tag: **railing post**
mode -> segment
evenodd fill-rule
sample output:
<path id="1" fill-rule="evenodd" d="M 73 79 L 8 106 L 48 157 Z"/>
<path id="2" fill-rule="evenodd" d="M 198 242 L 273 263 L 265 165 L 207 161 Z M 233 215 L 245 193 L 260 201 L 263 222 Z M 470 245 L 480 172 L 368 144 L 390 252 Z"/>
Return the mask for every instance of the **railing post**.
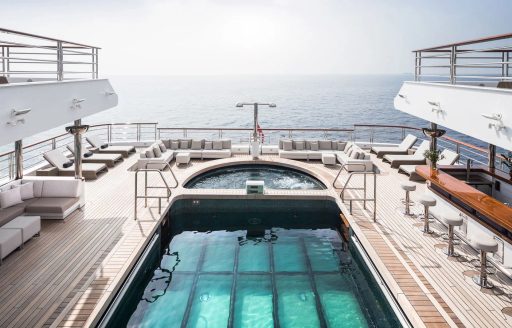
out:
<path id="1" fill-rule="evenodd" d="M 6 58 L 5 47 L 3 46 L 1 47 L 2 63 L 2 70 L 3 74 L 7 75 L 6 74 L 6 60 L 5 56 Z"/>
<path id="2" fill-rule="evenodd" d="M 507 50 L 507 52 L 504 52 L 505 58 L 504 62 L 505 62 L 504 70 L 504 75 L 505 77 L 509 77 L 509 74 L 510 54 Z"/>
<path id="3" fill-rule="evenodd" d="M 112 126 L 113 125 L 109 124 L 107 126 L 107 142 L 110 143 L 112 142 Z"/>
<path id="4" fill-rule="evenodd" d="M 450 57 L 450 82 L 451 84 L 455 84 L 456 82 L 456 64 L 457 52 L 457 48 L 456 46 L 452 46 L 451 48 Z"/>
<path id="5" fill-rule="evenodd" d="M 139 123 L 137 123 L 136 126 L 136 140 L 139 141 L 140 141 L 140 139 L 141 127 Z"/>
<path id="6" fill-rule="evenodd" d="M 420 81 L 421 69 L 421 52 L 415 52 L 415 81 Z"/>
<path id="7" fill-rule="evenodd" d="M 14 173 L 14 153 L 10 153 L 8 159 L 9 176 L 9 180 L 13 180 L 15 176 Z"/>
<path id="8" fill-rule="evenodd" d="M 62 81 L 64 76 L 63 75 L 63 48 L 62 43 L 61 41 L 57 41 L 57 79 L 58 81 Z"/>
<path id="9" fill-rule="evenodd" d="M 56 148 L 56 138 L 52 138 L 51 142 L 53 143 L 51 143 L 52 149 L 53 150 L 57 149 Z"/>
<path id="10" fill-rule="evenodd" d="M 154 134 L 155 140 L 156 140 L 160 139 L 158 135 L 157 125 L 156 123 L 153 125 L 154 129 Z"/>

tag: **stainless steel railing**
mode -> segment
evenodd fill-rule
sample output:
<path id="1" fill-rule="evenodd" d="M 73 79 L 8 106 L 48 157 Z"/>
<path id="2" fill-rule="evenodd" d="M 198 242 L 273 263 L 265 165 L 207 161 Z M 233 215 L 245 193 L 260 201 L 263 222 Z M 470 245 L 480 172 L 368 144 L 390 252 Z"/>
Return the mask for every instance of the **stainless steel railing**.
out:
<path id="1" fill-rule="evenodd" d="M 62 80 L 72 78 L 90 78 L 94 79 L 98 78 L 98 68 L 99 70 L 98 57 L 99 47 L 92 46 L 23 32 L 0 28 L 0 75 L 6 76 L 10 82 L 30 81 L 41 80 Z"/>
<path id="2" fill-rule="evenodd" d="M 366 202 L 373 202 L 374 205 L 373 210 L 373 221 L 376 222 L 377 206 L 377 174 L 374 170 L 370 171 L 366 171 L 366 164 L 351 163 L 353 164 L 343 164 L 337 174 L 332 184 L 334 188 L 341 188 L 340 195 L 342 202 L 345 202 L 345 191 L 350 190 L 363 191 L 362 197 L 352 197 L 348 199 L 349 203 L 349 211 L 351 215 L 353 211 L 353 202 L 358 201 L 363 203 L 363 209 L 367 209 Z M 349 187 L 352 178 L 357 175 L 363 175 L 363 187 L 357 186 Z M 348 177 L 344 184 L 341 187 L 336 185 L 336 183 L 344 170 L 348 172 Z M 369 188 L 368 185 L 368 181 L 367 176 L 369 175 L 373 177 L 373 195 L 367 193 Z M 363 171 L 357 171 L 349 172 L 348 169 L 348 165 L 355 166 L 359 166 L 363 167 Z"/>
<path id="3" fill-rule="evenodd" d="M 209 138 L 231 138 L 234 142 L 247 143 L 253 129 L 247 128 L 187 128 L 183 127 L 177 128 L 159 127 L 157 122 L 135 122 L 131 123 L 113 123 L 92 125 L 86 135 L 96 135 L 106 142 L 139 142 L 158 139 Z M 396 125 L 357 124 L 351 127 L 335 129 L 317 128 L 268 128 L 263 129 L 265 144 L 277 144 L 280 138 L 319 138 L 360 142 L 371 144 L 382 142 L 391 143 L 399 143 L 409 133 L 413 134 L 420 138 L 424 138 L 420 128 L 408 126 Z M 73 137 L 68 134 L 62 134 L 23 146 L 24 162 L 24 171 L 34 170 L 48 164 L 42 155 L 46 152 L 53 149 L 61 149 L 65 154 L 69 154 L 66 146 L 73 143 Z M 487 165 L 487 149 L 446 136 L 444 136 L 438 140 L 438 147 L 442 149 L 447 148 L 459 154 L 461 162 L 465 162 L 468 158 L 479 164 Z M 14 179 L 16 170 L 14 158 L 14 149 L 0 153 L 0 182 Z M 506 170 L 501 156 L 496 156 L 496 168 Z M 83 142 L 87 144 L 84 136 Z"/>
<path id="4" fill-rule="evenodd" d="M 434 80 L 437 82 L 447 82 L 452 84 L 463 83 L 474 83 L 485 86 L 496 86 L 499 81 L 512 81 L 511 71 L 512 59 L 512 34 L 505 34 L 485 38 L 472 40 L 417 50 L 414 51 L 415 57 L 415 81 Z"/>
<path id="5" fill-rule="evenodd" d="M 158 213 L 161 214 L 162 205 L 161 202 L 163 198 L 169 200 L 172 194 L 171 190 L 177 187 L 179 183 L 173 171 L 169 164 L 165 163 L 164 167 L 165 166 L 169 171 L 174 180 L 175 184 L 176 185 L 170 186 L 165 178 L 161 169 L 148 169 L 148 165 L 151 165 L 151 163 L 147 163 L 145 168 L 141 169 L 137 169 L 135 173 L 134 210 L 134 219 L 137 220 L 137 215 L 138 199 L 144 199 L 146 208 L 148 205 L 148 199 L 158 199 Z M 158 173 L 160 177 L 164 184 L 164 186 L 160 186 L 148 185 L 148 173 Z M 138 176 L 142 171 L 144 174 L 144 195 L 138 195 Z M 166 195 L 148 195 L 148 189 L 166 189 Z"/>

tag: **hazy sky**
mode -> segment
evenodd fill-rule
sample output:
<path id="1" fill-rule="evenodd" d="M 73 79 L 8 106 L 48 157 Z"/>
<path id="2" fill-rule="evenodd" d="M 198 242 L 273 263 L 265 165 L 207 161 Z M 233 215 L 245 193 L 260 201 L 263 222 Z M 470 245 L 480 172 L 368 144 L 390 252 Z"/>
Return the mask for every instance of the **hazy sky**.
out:
<path id="1" fill-rule="evenodd" d="M 100 46 L 100 74 L 105 75 L 111 74 L 178 75 L 243 74 L 301 74 L 408 73 L 413 72 L 412 49 L 490 35 L 511 32 L 512 1 L 508 0 L 421 0 L 362 0 L 358 1 L 336 0 L 92 0 L 85 1 L 55 0 L 0 0 L 0 26 Z"/>

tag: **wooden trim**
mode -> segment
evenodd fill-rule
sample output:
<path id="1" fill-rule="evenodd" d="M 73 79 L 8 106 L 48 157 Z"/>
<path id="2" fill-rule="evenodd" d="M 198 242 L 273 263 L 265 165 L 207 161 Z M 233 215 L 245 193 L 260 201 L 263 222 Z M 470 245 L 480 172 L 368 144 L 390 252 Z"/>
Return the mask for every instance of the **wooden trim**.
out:
<path id="1" fill-rule="evenodd" d="M 442 171 L 438 171 L 437 175 L 434 176 L 430 174 L 430 167 L 422 165 L 416 167 L 416 173 L 433 184 L 461 201 L 471 207 L 476 211 L 482 214 L 498 225 L 512 232 L 512 209 L 495 199 Z"/>

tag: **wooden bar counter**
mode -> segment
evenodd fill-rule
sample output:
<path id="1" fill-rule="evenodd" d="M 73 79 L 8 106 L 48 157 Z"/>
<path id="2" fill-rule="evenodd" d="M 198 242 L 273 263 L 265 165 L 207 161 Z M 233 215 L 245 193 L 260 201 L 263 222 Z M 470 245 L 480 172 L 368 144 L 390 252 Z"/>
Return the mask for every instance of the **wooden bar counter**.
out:
<path id="1" fill-rule="evenodd" d="M 427 165 L 416 166 L 416 173 L 431 183 L 431 189 L 444 191 L 449 197 L 444 196 L 451 202 L 458 207 L 458 202 L 453 202 L 452 197 L 466 205 L 462 209 L 473 217 L 498 234 L 511 241 L 512 223 L 512 209 L 494 198 L 480 191 L 447 173 L 443 172 L 442 168 L 438 170 L 437 174 L 431 176 L 431 170 Z M 482 172 L 481 167 L 477 170 L 472 170 L 472 172 Z M 490 172 L 486 170 L 483 170 L 485 174 L 494 175 Z M 470 212 L 466 206 L 473 210 Z"/>

